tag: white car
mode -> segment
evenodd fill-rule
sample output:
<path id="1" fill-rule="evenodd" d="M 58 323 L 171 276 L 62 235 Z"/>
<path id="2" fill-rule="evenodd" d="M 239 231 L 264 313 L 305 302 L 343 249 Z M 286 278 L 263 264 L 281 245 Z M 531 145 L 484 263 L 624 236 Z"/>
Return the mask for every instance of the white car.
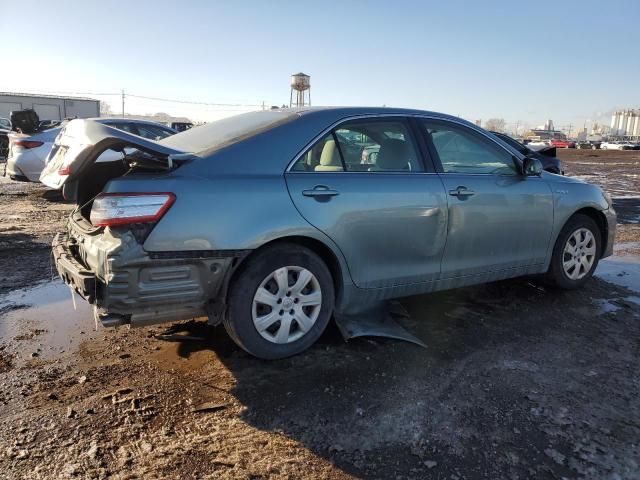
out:
<path id="1" fill-rule="evenodd" d="M 9 132 L 9 151 L 7 161 L 6 174 L 13 180 L 22 181 L 39 182 L 40 174 L 46 164 L 46 160 L 57 136 L 63 129 L 65 125 L 30 134 L 25 134 L 14 132 Z M 122 118 L 96 118 L 95 120 L 106 125 L 146 138 L 154 140 L 165 138 L 178 132 L 170 128 L 158 123 L 147 121 Z M 109 149 L 99 157 L 98 162 L 116 161 L 122 159 L 122 154 Z"/>
<path id="2" fill-rule="evenodd" d="M 526 147 L 534 151 L 538 151 L 543 149 L 549 147 L 549 143 L 544 141 L 534 141 L 526 144 Z"/>
<path id="3" fill-rule="evenodd" d="M 630 142 L 622 141 L 614 141 L 612 142 L 603 142 L 600 148 L 604 150 L 632 150 L 636 149 L 636 146 Z"/>

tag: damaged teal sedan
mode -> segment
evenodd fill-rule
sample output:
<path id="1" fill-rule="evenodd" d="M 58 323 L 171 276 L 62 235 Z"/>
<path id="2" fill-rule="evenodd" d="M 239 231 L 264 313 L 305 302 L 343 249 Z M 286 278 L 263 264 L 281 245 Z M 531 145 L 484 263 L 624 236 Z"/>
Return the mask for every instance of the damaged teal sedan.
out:
<path id="1" fill-rule="evenodd" d="M 63 280 L 95 307 L 95 315 L 105 326 L 144 325 L 204 316 L 213 324 L 222 323 L 233 340 L 250 354 L 267 359 L 285 358 L 305 350 L 319 338 L 332 316 L 349 315 L 381 300 L 541 273 L 560 288 L 581 287 L 592 275 L 600 259 L 612 254 L 616 220 L 610 197 L 596 186 L 543 171 L 539 159 L 528 157 L 477 126 L 455 117 L 426 111 L 385 108 L 312 108 L 272 110 L 243 114 L 195 128 L 156 142 L 89 120 L 72 120 L 58 136 L 40 180 L 78 204 L 52 245 L 56 267 Z M 122 152 L 120 161 L 94 162 L 107 148 Z"/>

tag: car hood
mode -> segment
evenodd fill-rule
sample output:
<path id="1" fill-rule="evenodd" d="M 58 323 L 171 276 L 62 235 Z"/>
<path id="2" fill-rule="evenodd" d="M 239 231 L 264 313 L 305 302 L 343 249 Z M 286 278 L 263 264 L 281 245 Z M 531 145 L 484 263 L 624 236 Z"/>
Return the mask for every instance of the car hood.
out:
<path id="1" fill-rule="evenodd" d="M 184 151 L 113 128 L 94 120 L 77 119 L 71 121 L 60 131 L 46 160 L 46 165 L 41 174 L 40 181 L 51 188 L 59 189 L 67 182 L 80 178 L 92 163 L 96 161 L 103 152 L 109 149 L 120 151 L 127 147 L 136 149 L 167 160 L 170 155 L 186 153 Z"/>

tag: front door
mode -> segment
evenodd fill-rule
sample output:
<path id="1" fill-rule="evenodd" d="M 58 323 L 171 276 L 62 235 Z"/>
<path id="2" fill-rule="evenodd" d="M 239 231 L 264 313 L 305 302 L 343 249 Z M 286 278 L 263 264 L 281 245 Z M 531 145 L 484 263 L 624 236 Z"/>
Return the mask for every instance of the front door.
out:
<path id="1" fill-rule="evenodd" d="M 297 208 L 306 220 L 331 238 L 343 252 L 354 284 L 362 288 L 383 288 L 435 280 L 438 276 L 446 239 L 447 202 L 442 183 L 437 174 L 425 172 L 408 124 L 404 119 L 394 118 L 356 120 L 342 124 L 316 143 L 296 163 L 285 176 L 290 194 Z"/>
<path id="2" fill-rule="evenodd" d="M 541 177 L 525 177 L 521 175 L 511 152 L 471 128 L 448 121 L 420 120 L 420 127 L 423 131 L 439 166 L 440 174 L 447 194 L 449 215 L 447 240 L 442 262 L 442 278 L 458 277 L 512 269 L 544 263 L 551 236 L 553 224 L 553 202 L 551 189 Z"/>

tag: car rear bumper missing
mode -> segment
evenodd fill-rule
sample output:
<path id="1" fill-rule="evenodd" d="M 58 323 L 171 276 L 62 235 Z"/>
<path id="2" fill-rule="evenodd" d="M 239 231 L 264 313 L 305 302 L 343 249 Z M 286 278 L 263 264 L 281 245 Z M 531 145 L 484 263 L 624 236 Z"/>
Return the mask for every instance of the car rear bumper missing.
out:
<path id="1" fill-rule="evenodd" d="M 69 236 L 59 232 L 54 238 L 52 245 L 52 252 L 57 271 L 64 282 L 72 287 L 74 291 L 91 304 L 95 303 L 97 294 L 97 284 L 95 275 L 80 264 L 74 257 L 71 251 L 68 247 L 69 243 Z"/>
<path id="2" fill-rule="evenodd" d="M 52 245 L 54 261 L 60 277 L 84 299 L 95 306 L 97 316 L 106 327 L 127 324 L 141 326 L 209 315 L 214 311 L 219 311 L 226 293 L 227 284 L 239 258 L 246 255 L 247 251 L 146 252 L 129 230 L 115 231 L 109 229 L 87 233 L 78 231 L 70 225 L 69 232 L 56 235 Z"/>

